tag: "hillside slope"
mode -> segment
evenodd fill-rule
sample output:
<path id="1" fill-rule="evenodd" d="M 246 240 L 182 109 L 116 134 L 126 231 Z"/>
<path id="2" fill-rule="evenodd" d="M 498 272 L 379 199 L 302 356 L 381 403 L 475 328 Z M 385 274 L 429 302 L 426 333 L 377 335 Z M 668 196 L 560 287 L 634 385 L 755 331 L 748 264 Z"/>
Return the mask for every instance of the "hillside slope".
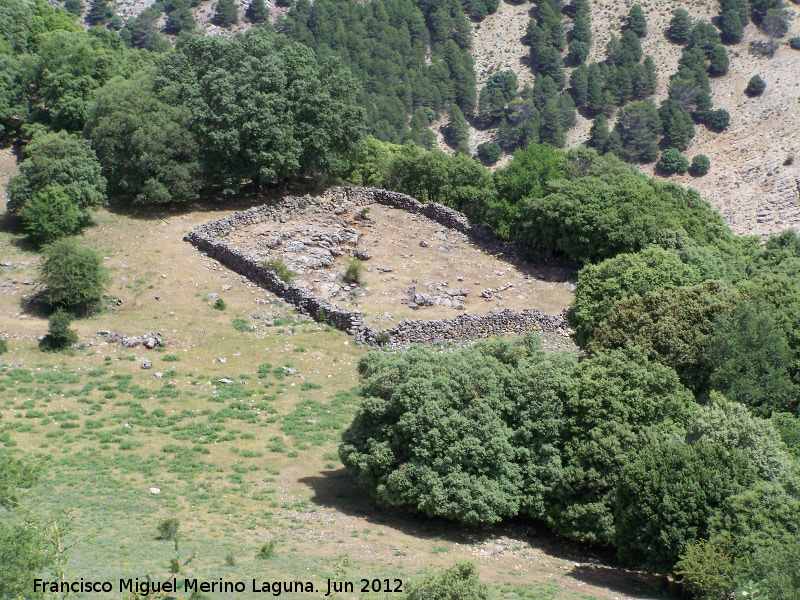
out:
<path id="1" fill-rule="evenodd" d="M 706 154 L 711 160 L 711 170 L 705 177 L 673 176 L 669 180 L 696 188 L 723 216 L 736 233 L 763 235 L 800 226 L 800 163 L 783 164 L 789 154 L 800 155 L 800 53 L 783 44 L 771 60 L 748 52 L 749 42 L 765 38 L 751 23 L 742 42 L 728 47 L 731 65 L 728 75 L 711 81 L 714 106 L 728 110 L 732 123 L 724 133 L 714 133 L 701 126 L 685 155 Z M 529 48 L 521 43 L 532 5 L 502 2 L 498 11 L 474 27 L 474 51 L 479 89 L 493 72 L 511 68 L 518 74 L 521 85 L 532 84 L 533 77 L 527 63 Z M 657 104 L 666 97 L 669 80 L 676 70 L 682 47 L 666 40 L 664 33 L 674 8 L 684 8 L 696 19 L 710 20 L 717 12 L 717 3 L 655 1 L 641 2 L 648 20 L 648 36 L 642 40 L 643 52 L 652 55 L 658 67 L 659 83 L 654 99 Z M 628 0 L 624 2 L 594 2 L 591 16 L 594 38 L 589 61 L 602 60 L 606 43 L 612 34 L 619 34 L 621 19 L 634 3 Z M 567 133 L 567 144 L 574 147 L 587 139 L 591 121 L 579 115 L 577 125 Z M 758 72 L 767 83 L 767 89 L 761 97 L 749 98 L 743 93 L 750 77 Z M 800 34 L 800 7 L 790 4 L 786 8 L 796 16 L 785 39 Z M 490 137 L 490 132 L 473 131 L 470 142 L 474 146 Z M 643 165 L 641 170 L 657 178 L 652 165 Z"/>

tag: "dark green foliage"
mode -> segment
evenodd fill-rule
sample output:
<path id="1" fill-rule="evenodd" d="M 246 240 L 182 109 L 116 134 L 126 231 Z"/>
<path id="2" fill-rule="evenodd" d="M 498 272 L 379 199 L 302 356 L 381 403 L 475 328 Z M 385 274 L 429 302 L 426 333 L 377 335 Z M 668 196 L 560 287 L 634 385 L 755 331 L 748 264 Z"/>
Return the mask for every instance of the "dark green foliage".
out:
<path id="1" fill-rule="evenodd" d="M 678 43 L 684 43 L 688 42 L 692 31 L 692 23 L 691 18 L 686 10 L 682 9 L 675 9 L 667 31 L 667 36 L 672 40 Z"/>
<path id="2" fill-rule="evenodd" d="M 662 154 L 660 159 L 656 165 L 657 168 L 663 172 L 668 174 L 672 174 L 676 173 L 683 174 L 688 170 L 689 164 L 688 160 L 683 156 L 677 148 L 667 148 Z"/>
<path id="3" fill-rule="evenodd" d="M 343 169 L 358 148 L 363 137 L 363 111 L 355 105 L 357 84 L 347 70 L 333 60 L 319 64 L 309 49 L 258 26 L 232 39 L 221 36 L 188 38 L 178 52 L 170 53 L 161 63 L 160 77 L 170 82 L 169 90 L 175 101 L 191 107 L 191 129 L 202 142 L 202 157 L 212 183 L 226 193 L 235 193 L 243 182 L 250 181 L 256 189 L 269 182 L 286 182 L 308 173 L 319 172 L 333 174 Z"/>
<path id="4" fill-rule="evenodd" d="M 752 9 L 749 0 L 720 0 L 720 14 L 723 15 L 729 11 L 735 11 L 739 17 L 740 21 L 743 26 L 746 25 L 750 22 L 751 13 Z"/>
<path id="5" fill-rule="evenodd" d="M 634 66 L 632 78 L 632 94 L 633 98 L 640 99 L 644 98 L 655 93 L 657 84 L 657 72 L 655 63 L 651 56 L 647 55 L 642 63 Z"/>
<path id="6" fill-rule="evenodd" d="M 105 192 L 106 180 L 102 177 L 100 167 L 90 143 L 79 136 L 62 131 L 58 133 L 41 133 L 35 136 L 25 149 L 27 157 L 20 166 L 18 175 L 12 178 L 7 185 L 9 198 L 7 209 L 13 213 L 19 212 L 40 193 L 54 186 L 58 186 L 71 205 L 80 212 L 82 221 L 91 217 L 91 208 L 105 204 L 106 200 Z"/>
<path id="7" fill-rule="evenodd" d="M 527 209 L 524 199 L 543 197 L 547 192 L 548 183 L 564 177 L 562 169 L 566 154 L 562 151 L 549 145 L 533 143 L 514 152 L 514 159 L 505 167 L 495 171 L 494 181 L 500 201 L 487 213 L 488 222 L 503 235 L 522 238 L 527 227 Z"/>
<path id="8" fill-rule="evenodd" d="M 161 17 L 161 12 L 155 5 L 147 8 L 139 14 L 136 18 L 128 20 L 124 27 L 120 32 L 120 36 L 127 44 L 133 48 L 148 50 L 155 52 L 164 52 L 172 48 L 171 44 L 161 36 L 157 24 L 158 21 Z"/>
<path id="9" fill-rule="evenodd" d="M 754 75 L 749 81 L 747 86 L 745 90 L 745 93 L 751 96 L 756 96 L 761 94 L 766 88 L 766 84 L 762 78 L 758 75 Z"/>
<path id="10" fill-rule="evenodd" d="M 405 588 L 404 600 L 488 600 L 492 598 L 489 588 L 478 579 L 477 571 L 473 563 L 465 562 L 456 562 L 453 566 L 435 573 L 428 574 L 423 579 L 412 579 Z"/>
<path id="11" fill-rule="evenodd" d="M 698 154 L 693 157 L 689 170 L 690 173 L 694 176 L 702 176 L 708 173 L 710 169 L 710 161 L 707 156 L 702 154 Z"/>
<path id="12" fill-rule="evenodd" d="M 680 151 L 687 149 L 695 133 L 694 124 L 690 113 L 679 110 L 669 100 L 664 103 L 659 111 L 664 127 L 664 135 L 663 142 L 666 147 Z"/>
<path id="13" fill-rule="evenodd" d="M 536 15 L 537 24 L 545 34 L 545 43 L 550 45 L 562 51 L 566 43 L 566 37 L 560 13 L 549 1 L 543 1 L 538 4 Z"/>
<path id="14" fill-rule="evenodd" d="M 672 259 L 647 270 L 632 268 L 604 281 L 599 278 L 615 267 L 612 261 L 628 257 L 628 261 L 652 251 L 647 250 L 636 255 L 622 255 L 593 267 L 579 279 L 576 299 L 568 314 L 571 323 L 575 323 L 576 339 L 587 352 L 625 347 L 630 342 L 643 349 L 650 359 L 666 365 L 675 370 L 684 385 L 701 398 L 709 393 L 708 379 L 714 366 L 708 364 L 705 358 L 711 339 L 715 336 L 719 316 L 729 314 L 741 299 L 737 292 L 718 282 L 710 282 L 694 285 L 701 277 L 697 270 Z M 640 282 L 630 278 L 638 273 L 643 273 Z M 607 290 L 608 298 L 602 296 Z"/>
<path id="15" fill-rule="evenodd" d="M 74 316 L 59 307 L 50 317 L 48 325 L 48 333 L 39 341 L 39 346 L 42 351 L 57 351 L 68 347 L 77 342 L 78 338 L 77 332 L 69 328 Z"/>
<path id="16" fill-rule="evenodd" d="M 193 31 L 197 25 L 194 15 L 190 9 L 189 0 L 173 0 L 173 7 L 169 14 L 166 25 L 166 29 L 176 32 L 185 31 Z"/>
<path id="17" fill-rule="evenodd" d="M 689 40 L 690 46 L 695 46 L 700 48 L 706 53 L 707 57 L 712 48 L 720 43 L 720 36 L 718 30 L 710 23 L 706 21 L 699 21 L 692 29 Z"/>
<path id="18" fill-rule="evenodd" d="M 29 239 L 37 245 L 44 245 L 64 236 L 72 234 L 80 227 L 84 220 L 83 214 L 61 186 L 46 186 L 32 198 L 27 201 L 19 212 L 24 228 L 28 235 Z"/>
<path id="19" fill-rule="evenodd" d="M 698 113 L 698 117 L 712 130 L 721 131 L 727 128 L 730 123 L 730 114 L 724 109 L 719 109 L 715 110 L 711 110 Z"/>
<path id="20" fill-rule="evenodd" d="M 524 226 L 523 240 L 563 251 L 576 260 L 594 261 L 624 252 L 636 252 L 655 240 L 662 232 L 684 230 L 700 245 L 705 245 L 716 239 L 727 239 L 730 235 L 720 216 L 712 211 L 696 192 L 673 185 L 656 183 L 630 171 L 612 157 L 607 155 L 592 160 L 596 165 L 587 176 L 549 186 L 551 190 L 543 199 L 534 198 L 527 203 L 527 216 L 529 220 Z M 607 170 L 602 172 L 600 165 L 605 165 Z"/>
<path id="21" fill-rule="evenodd" d="M 8 343 L 6 339 L 4 339 L 0 338 L 0 355 L 5 354 L 8 350 Z"/>
<path id="22" fill-rule="evenodd" d="M 728 58 L 726 49 L 720 44 L 715 44 L 711 49 L 709 55 L 710 64 L 709 68 L 709 72 L 711 75 L 720 76 L 728 73 L 730 62 Z"/>
<path id="23" fill-rule="evenodd" d="M 253 23 L 263 23 L 269 20 L 269 10 L 263 0 L 251 0 L 251 1 L 246 12 L 246 17 Z"/>
<path id="24" fill-rule="evenodd" d="M 796 50 L 800 50 L 800 36 L 796 36 L 789 39 L 789 45 L 792 49 Z"/>
<path id="25" fill-rule="evenodd" d="M 162 540 L 171 541 L 175 540 L 179 530 L 180 524 L 180 519 L 173 517 L 171 518 L 165 519 L 160 522 L 157 528 L 158 534 L 158 539 Z"/>
<path id="26" fill-rule="evenodd" d="M 614 512 L 617 482 L 626 465 L 634 460 L 647 436 L 647 428 L 657 429 L 666 434 L 679 428 L 690 419 L 693 402 L 692 394 L 681 385 L 675 372 L 663 365 L 649 362 L 642 351 L 633 346 L 626 349 L 597 354 L 577 365 L 568 387 L 565 408 L 566 426 L 564 432 L 564 473 L 553 494 L 554 499 L 548 510 L 548 522 L 556 532 L 579 541 L 607 545 L 613 542 L 615 535 Z"/>
<path id="27" fill-rule="evenodd" d="M 760 27 L 770 39 L 770 43 L 774 50 L 776 43 L 775 38 L 781 37 L 788 32 L 789 24 L 791 17 L 790 13 L 786 10 L 781 8 L 772 8 L 767 11 L 763 19 L 761 20 Z"/>
<path id="28" fill-rule="evenodd" d="M 728 43 L 736 43 L 740 42 L 744 34 L 744 28 L 740 16 L 736 10 L 727 10 L 722 14 L 721 21 L 721 38 Z"/>
<path id="29" fill-rule="evenodd" d="M 540 116 L 539 139 L 541 143 L 546 143 L 559 148 L 565 146 L 565 128 L 563 120 L 563 115 L 556 100 L 548 100 L 541 112 Z"/>
<path id="30" fill-rule="evenodd" d="M 571 65 L 576 66 L 581 64 L 585 61 L 589 54 L 590 50 L 589 46 L 585 43 L 578 40 L 572 40 L 569 45 L 569 49 L 566 61 Z"/>
<path id="31" fill-rule="evenodd" d="M 692 445 L 667 441 L 654 441 L 641 449 L 636 459 L 626 466 L 620 475 L 616 498 L 614 542 L 620 557 L 634 564 L 642 564 L 653 570 L 664 572 L 670 571 L 689 542 L 707 537 L 710 522 L 727 498 L 755 482 L 755 473 L 744 454 L 719 444 L 702 441 Z"/>
<path id="32" fill-rule="evenodd" d="M 103 293 L 108 278 L 100 256 L 91 248 L 79 247 L 73 239 L 63 238 L 47 246 L 43 251 L 43 260 L 40 265 L 38 283 L 41 298 L 50 306 L 74 310 L 87 310 L 99 301 Z"/>
<path id="33" fill-rule="evenodd" d="M 109 5 L 108 0 L 92 0 L 90 9 L 86 19 L 92 25 L 105 25 L 113 15 L 113 8 Z"/>
<path id="34" fill-rule="evenodd" d="M 520 512 L 536 516 L 544 513 L 546 495 L 558 477 L 560 470 L 556 442 L 561 423 L 561 397 L 574 363 L 574 354 L 544 354 L 539 337 L 529 336 L 512 341 L 490 340 L 451 355 L 435 354 L 418 346 L 403 354 L 370 354 L 361 359 L 358 370 L 364 378 L 361 393 L 364 398 L 349 429 L 344 433 L 339 455 L 347 468 L 386 505 L 451 519 L 470 525 L 495 522 Z"/>
<path id="35" fill-rule="evenodd" d="M 602 154 L 606 151 L 609 135 L 608 120 L 604 115 L 600 114 L 593 121 L 590 131 L 590 135 L 588 143 L 589 146 L 597 150 L 598 154 Z"/>
<path id="36" fill-rule="evenodd" d="M 477 153 L 480 160 L 487 165 L 492 165 L 496 163 L 502 155 L 502 148 L 495 142 L 484 142 L 478 146 Z"/>
<path id="37" fill-rule="evenodd" d="M 580 14 L 573 19 L 573 27 L 571 31 L 573 39 L 579 41 L 588 45 L 591 44 L 592 38 L 592 34 L 590 22 L 588 14 Z"/>
<path id="38" fill-rule="evenodd" d="M 233 24 L 238 23 L 239 18 L 237 5 L 234 2 L 234 0 L 217 0 L 213 21 L 221 27 L 229 27 Z"/>
<path id="39" fill-rule="evenodd" d="M 219 310 L 222 311 L 226 309 L 227 307 L 227 303 L 221 298 L 217 298 L 217 299 L 212 306 L 215 310 Z"/>
<path id="40" fill-rule="evenodd" d="M 768 416 L 774 411 L 796 412 L 798 405 L 798 390 L 792 383 L 789 371 L 791 364 L 791 352 L 784 336 L 768 313 L 757 313 L 752 305 L 744 303 L 731 314 L 720 317 L 715 334 L 710 340 L 704 359 L 706 366 L 711 372 L 709 385 L 731 399 L 749 406 L 754 413 L 763 416 Z"/>
<path id="41" fill-rule="evenodd" d="M 170 106 L 168 94 L 156 90 L 153 77 L 143 72 L 128 80 L 114 79 L 101 89 L 87 119 L 86 134 L 91 140 L 114 195 L 143 204 L 159 204 L 192 200 L 198 196 L 202 181 L 199 160 L 199 145 L 190 128 L 190 115 L 187 106 Z"/>
<path id="42" fill-rule="evenodd" d="M 576 106 L 582 106 L 586 104 L 588 97 L 588 72 L 585 66 L 582 64 L 573 70 L 570 76 L 569 83 L 570 84 L 569 91 L 575 102 Z"/>
<path id="43" fill-rule="evenodd" d="M 549 45 L 545 45 L 538 48 L 532 48 L 532 60 L 539 75 L 551 77 L 559 89 L 563 87 L 566 81 L 566 77 L 563 60 L 560 51 L 554 47 Z"/>
<path id="44" fill-rule="evenodd" d="M 618 336 L 612 337 L 607 330 L 613 329 L 617 313 L 625 309 L 621 306 L 615 307 L 621 301 L 631 297 L 637 297 L 660 290 L 671 290 L 700 283 L 701 276 L 697 269 L 683 263 L 676 253 L 657 248 L 648 248 L 634 254 L 622 254 L 594 265 L 586 265 L 580 271 L 575 292 L 575 298 L 567 313 L 567 319 L 575 331 L 574 338 L 580 347 L 589 347 L 593 350 L 623 346 L 626 342 Z M 597 334 L 596 330 L 608 316 L 613 324 L 607 324 L 601 341 L 593 345 L 588 345 Z M 635 336 L 636 330 L 625 328 L 624 338 Z M 644 338 L 638 345 L 646 348 Z M 664 302 L 661 293 L 659 301 Z"/>
<path id="45" fill-rule="evenodd" d="M 615 127 L 621 139 L 623 152 L 622 158 L 630 162 L 651 162 L 658 157 L 658 140 L 662 132 L 662 122 L 653 102 L 649 99 L 632 103 L 620 109 Z"/>
<path id="46" fill-rule="evenodd" d="M 351 258 L 349 262 L 346 270 L 342 277 L 343 281 L 348 284 L 355 285 L 361 284 L 364 271 L 363 263 L 359 260 L 355 258 Z"/>
<path id="47" fill-rule="evenodd" d="M 453 105 L 450 109 L 448 113 L 447 135 L 448 143 L 455 149 L 458 154 L 469 154 L 469 146 L 468 142 L 469 136 L 469 127 L 464 115 L 457 105 Z"/>
<path id="48" fill-rule="evenodd" d="M 642 7 L 638 4 L 634 4 L 631 8 L 626 19 L 626 27 L 629 29 L 639 37 L 642 38 L 647 35 L 647 22 Z"/>
<path id="49" fill-rule="evenodd" d="M 82 15 L 85 9 L 84 5 L 83 0 L 66 0 L 64 7 L 68 12 L 78 17 Z"/>
<path id="50" fill-rule="evenodd" d="M 362 85 L 357 91 L 358 104 L 365 108 L 367 130 L 380 140 L 400 143 L 413 139 L 409 135 L 409 117 L 417 108 L 428 107 L 439 116 L 448 104 L 456 103 L 465 115 L 471 115 L 476 105 L 477 96 L 473 60 L 468 51 L 471 41 L 471 27 L 460 2 L 452 0 L 437 3 L 406 0 L 388 0 L 379 3 L 361 2 L 354 0 L 320 0 L 313 3 L 299 2 L 290 10 L 285 20 L 276 21 L 276 30 L 312 48 L 322 56 L 338 55 Z"/>
<path id="51" fill-rule="evenodd" d="M 800 418 L 795 417 L 788 413 L 784 413 L 778 412 L 773 415 L 771 420 L 775 428 L 779 433 L 783 442 L 787 445 L 788 451 L 796 460 L 800 458 Z"/>

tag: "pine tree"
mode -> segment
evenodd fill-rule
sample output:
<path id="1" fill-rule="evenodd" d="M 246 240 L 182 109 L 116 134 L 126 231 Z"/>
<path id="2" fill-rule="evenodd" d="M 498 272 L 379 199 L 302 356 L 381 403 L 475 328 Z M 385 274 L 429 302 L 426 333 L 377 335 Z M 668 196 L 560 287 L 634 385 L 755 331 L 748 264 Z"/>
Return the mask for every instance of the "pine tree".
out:
<path id="1" fill-rule="evenodd" d="M 627 17 L 627 28 L 636 34 L 640 38 L 647 36 L 647 22 L 642 7 L 638 4 L 634 4 L 631 8 Z"/>
<path id="2" fill-rule="evenodd" d="M 754 75 L 749 81 L 745 93 L 751 96 L 756 96 L 761 94 L 766 88 L 766 84 L 760 76 L 761 75 Z"/>
<path id="3" fill-rule="evenodd" d="M 233 24 L 238 23 L 238 10 L 233 0 L 218 0 L 214 17 L 214 21 L 221 27 L 228 27 Z"/>
<path id="4" fill-rule="evenodd" d="M 692 23 L 691 18 L 686 10 L 682 9 L 677 9 L 672 12 L 673 16 L 667 31 L 667 35 L 674 41 L 680 43 L 686 43 L 689 39 L 692 29 Z"/>
<path id="5" fill-rule="evenodd" d="M 669 120 L 665 125 L 664 138 L 664 142 L 667 147 L 674 148 L 680 151 L 685 150 L 688 146 L 695 133 L 694 127 L 690 114 L 679 111 L 674 111 Z"/>
<path id="6" fill-rule="evenodd" d="M 601 84 L 598 77 L 590 77 L 589 79 L 587 91 L 587 106 L 590 114 L 595 115 L 605 112 L 606 108 L 605 95 Z"/>
<path id="7" fill-rule="evenodd" d="M 601 154 L 605 153 L 609 138 L 609 133 L 608 120 L 604 115 L 600 114 L 593 121 L 590 131 L 590 138 L 588 142 L 589 146 L 596 149 Z"/>
<path id="8" fill-rule="evenodd" d="M 744 28 L 740 16 L 736 10 L 729 10 L 724 12 L 721 19 L 721 36 L 727 43 L 736 43 L 740 42 L 744 34 Z"/>
<path id="9" fill-rule="evenodd" d="M 586 14 L 582 14 L 574 18 L 573 22 L 572 35 L 573 39 L 580 41 L 586 44 L 590 44 L 592 39 L 592 32 L 589 18 Z"/>
<path id="10" fill-rule="evenodd" d="M 93 0 L 91 6 L 89 13 L 86 20 L 92 25 L 102 25 L 108 22 L 113 14 L 113 10 L 109 5 L 107 0 Z"/>
<path id="11" fill-rule="evenodd" d="M 246 15 L 252 23 L 259 23 L 266 22 L 269 17 L 269 11 L 264 2 L 264 0 L 251 0 L 251 1 L 247 10 Z"/>
<path id="12" fill-rule="evenodd" d="M 460 154 L 469 154 L 469 146 L 468 142 L 469 136 L 469 127 L 463 113 L 457 105 L 453 104 L 448 112 L 449 120 L 447 128 L 448 143 Z"/>
<path id="13" fill-rule="evenodd" d="M 563 147 L 566 141 L 564 132 L 563 121 L 563 116 L 556 100 L 549 100 L 545 106 L 540 117 L 541 121 L 539 131 L 540 142 L 544 143 L 548 143 L 556 147 Z"/>
<path id="14" fill-rule="evenodd" d="M 721 76 L 727 74 L 730 64 L 728 57 L 727 52 L 723 46 L 718 44 L 713 46 L 710 52 L 710 64 L 709 71 L 711 75 Z"/>
<path id="15" fill-rule="evenodd" d="M 587 103 L 588 86 L 587 67 L 583 64 L 573 70 L 570 76 L 570 91 L 577 106 L 582 106 Z"/>
<path id="16" fill-rule="evenodd" d="M 84 7 L 83 0 L 66 0 L 64 7 L 67 11 L 76 16 L 79 17 L 84 13 Z"/>
<path id="17" fill-rule="evenodd" d="M 197 24 L 194 15 L 190 9 L 188 0 L 173 0 L 173 8 L 168 17 L 166 27 L 169 30 L 180 32 L 186 30 L 190 31 L 195 29 Z"/>

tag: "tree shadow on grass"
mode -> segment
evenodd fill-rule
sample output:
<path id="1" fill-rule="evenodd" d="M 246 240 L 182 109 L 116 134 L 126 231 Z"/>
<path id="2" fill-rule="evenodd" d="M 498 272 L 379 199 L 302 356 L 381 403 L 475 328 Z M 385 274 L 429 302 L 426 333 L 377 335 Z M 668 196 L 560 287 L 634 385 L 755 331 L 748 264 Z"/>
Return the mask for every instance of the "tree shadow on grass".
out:
<path id="1" fill-rule="evenodd" d="M 404 511 L 379 506 L 367 491 L 352 478 L 343 467 L 299 479 L 313 491 L 312 503 L 334 509 L 346 515 L 363 518 L 371 523 L 390 527 L 404 534 L 423 540 L 485 546 L 490 553 L 495 546 L 494 541 L 506 538 L 523 542 L 555 558 L 572 562 L 574 566 L 566 575 L 582 582 L 608 588 L 627 595 L 658 596 L 663 590 L 663 577 L 628 569 L 618 563 L 612 550 L 579 544 L 554 535 L 543 523 L 530 519 L 514 518 L 494 526 L 469 527 Z"/>

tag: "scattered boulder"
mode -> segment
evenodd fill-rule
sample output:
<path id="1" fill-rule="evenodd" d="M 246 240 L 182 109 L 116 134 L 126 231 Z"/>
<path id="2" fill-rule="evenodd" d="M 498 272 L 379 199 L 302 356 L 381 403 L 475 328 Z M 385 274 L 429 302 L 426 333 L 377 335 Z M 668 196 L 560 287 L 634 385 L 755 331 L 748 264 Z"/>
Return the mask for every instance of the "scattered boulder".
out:
<path id="1" fill-rule="evenodd" d="M 150 360 L 144 360 L 141 365 L 141 368 L 144 369 L 150 369 L 152 368 L 152 364 Z"/>
<path id="2" fill-rule="evenodd" d="M 234 381 L 228 378 L 220 378 L 219 380 L 218 378 L 218 383 L 225 384 L 230 384 Z"/>

